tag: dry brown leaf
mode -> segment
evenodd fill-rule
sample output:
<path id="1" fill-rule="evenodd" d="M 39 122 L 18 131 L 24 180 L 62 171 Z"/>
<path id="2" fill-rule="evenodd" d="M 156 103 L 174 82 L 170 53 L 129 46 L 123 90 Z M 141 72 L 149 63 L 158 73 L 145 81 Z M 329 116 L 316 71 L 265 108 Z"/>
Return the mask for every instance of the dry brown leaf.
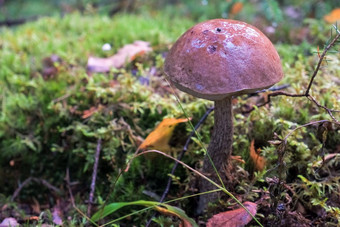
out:
<path id="1" fill-rule="evenodd" d="M 340 8 L 337 8 L 333 10 L 328 14 L 324 16 L 324 20 L 328 23 L 337 23 L 335 22 L 340 21 Z"/>
<path id="2" fill-rule="evenodd" d="M 261 171 L 263 170 L 266 164 L 266 159 L 262 156 L 259 155 L 259 154 L 261 150 L 259 148 L 257 153 L 255 150 L 254 139 L 251 141 L 250 150 L 250 156 L 255 165 L 255 169 Z"/>
<path id="3" fill-rule="evenodd" d="M 19 224 L 15 218 L 9 217 L 10 218 L 5 218 L 0 224 L 1 227 L 14 227 L 19 226 Z"/>
<path id="4" fill-rule="evenodd" d="M 34 213 L 39 214 L 41 213 L 41 210 L 40 205 L 37 199 L 33 197 L 33 199 L 32 197 L 33 203 L 32 202 L 31 207 Z"/>
<path id="5" fill-rule="evenodd" d="M 245 162 L 242 158 L 241 156 L 231 156 L 231 159 L 239 162 L 245 164 Z"/>
<path id="6" fill-rule="evenodd" d="M 243 208 L 242 207 L 237 209 L 220 213 L 215 215 L 211 218 L 208 221 L 206 226 L 209 227 L 240 227 L 244 226 L 249 223 L 252 219 L 251 215 Z M 253 216 L 256 214 L 257 210 L 257 204 L 250 202 L 246 202 L 242 204 L 249 210 L 249 211 Z"/>
<path id="7" fill-rule="evenodd" d="M 53 214 L 52 212 L 53 223 L 57 225 L 63 225 L 63 222 L 61 216 L 62 211 L 57 207 L 54 207 Z"/>
<path id="8" fill-rule="evenodd" d="M 97 106 L 99 107 L 91 107 L 90 109 L 86 110 L 83 111 L 83 113 L 82 118 L 85 119 L 91 116 L 96 112 L 101 110 L 102 108 L 103 110 L 103 106 L 101 105 Z"/>
<path id="9" fill-rule="evenodd" d="M 180 123 L 186 122 L 189 120 L 186 118 L 182 119 L 168 118 L 167 119 L 163 119 L 163 121 L 151 132 L 140 146 L 139 149 L 143 150 L 148 149 L 154 149 L 162 151 L 168 154 L 171 150 L 169 143 L 170 140 L 173 132 L 176 125 Z"/>
<path id="10" fill-rule="evenodd" d="M 118 52 L 114 55 L 110 57 L 106 58 L 99 58 L 90 56 L 88 60 L 87 67 L 88 71 L 91 72 L 107 72 L 111 70 L 113 68 L 119 68 L 123 67 L 126 63 L 133 61 L 137 56 L 142 55 L 148 52 L 152 51 L 152 48 L 150 47 L 148 42 L 142 41 L 136 41 L 132 44 L 128 44 L 118 50 Z"/>

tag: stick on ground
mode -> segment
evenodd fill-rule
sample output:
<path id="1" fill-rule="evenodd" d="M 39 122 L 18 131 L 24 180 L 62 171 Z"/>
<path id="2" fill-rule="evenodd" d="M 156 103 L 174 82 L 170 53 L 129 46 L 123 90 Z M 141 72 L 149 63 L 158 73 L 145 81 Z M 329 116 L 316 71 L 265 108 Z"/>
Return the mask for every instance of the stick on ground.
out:
<path id="1" fill-rule="evenodd" d="M 92 205 L 94 196 L 95 188 L 97 173 L 99 160 L 101 148 L 101 140 L 99 137 L 97 144 L 95 156 L 95 160 L 93 170 L 91 185 L 90 190 L 88 205 L 87 214 L 89 217 L 91 214 Z"/>

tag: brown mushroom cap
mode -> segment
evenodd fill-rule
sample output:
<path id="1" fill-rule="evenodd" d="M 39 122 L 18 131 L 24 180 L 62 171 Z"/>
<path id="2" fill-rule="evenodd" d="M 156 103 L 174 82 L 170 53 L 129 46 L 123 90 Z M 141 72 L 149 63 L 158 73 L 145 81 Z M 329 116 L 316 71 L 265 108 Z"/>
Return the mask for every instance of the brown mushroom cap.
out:
<path id="1" fill-rule="evenodd" d="M 280 59 L 278 54 L 270 40 L 260 31 L 256 28 L 246 23 L 234 20 L 220 19 L 215 19 L 200 23 L 191 28 L 180 37 L 171 49 L 165 61 L 165 65 L 164 70 L 170 80 L 174 83 L 176 87 L 183 91 L 198 97 L 211 100 L 219 100 L 229 96 L 249 93 L 272 86 L 283 78 L 283 73 Z"/>

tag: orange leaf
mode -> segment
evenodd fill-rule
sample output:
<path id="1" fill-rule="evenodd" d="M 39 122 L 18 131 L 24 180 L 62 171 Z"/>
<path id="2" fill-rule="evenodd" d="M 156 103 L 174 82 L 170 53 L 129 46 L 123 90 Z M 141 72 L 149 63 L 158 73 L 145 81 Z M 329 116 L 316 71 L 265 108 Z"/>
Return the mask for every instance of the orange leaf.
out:
<path id="1" fill-rule="evenodd" d="M 241 11 L 243 7 L 243 3 L 241 2 L 237 2 L 233 4 L 230 10 L 230 14 L 236 15 L 237 14 Z"/>
<path id="2" fill-rule="evenodd" d="M 165 152 L 170 152 L 171 149 L 169 145 L 169 142 L 173 133 L 175 126 L 180 123 L 187 122 L 188 120 L 187 118 L 183 119 L 168 118 L 166 119 L 165 119 L 151 132 L 140 146 L 139 148 L 143 150 L 146 149 L 154 149 L 159 150 Z"/>
<path id="3" fill-rule="evenodd" d="M 245 162 L 242 158 L 241 156 L 231 156 L 231 159 L 239 162 L 245 164 Z"/>
<path id="4" fill-rule="evenodd" d="M 335 23 L 336 21 L 340 21 L 340 8 L 337 8 L 333 10 L 328 14 L 324 16 L 324 20 L 328 23 Z"/>
<path id="5" fill-rule="evenodd" d="M 266 164 L 266 159 L 262 156 L 259 155 L 260 151 L 260 148 L 258 153 L 257 151 L 256 153 L 254 143 L 254 138 L 251 142 L 250 149 L 250 156 L 254 163 L 256 171 L 257 170 L 262 171 L 264 168 Z"/>
<path id="6" fill-rule="evenodd" d="M 97 106 L 99 107 L 91 107 L 90 109 L 86 110 L 83 111 L 83 113 L 82 118 L 85 119 L 91 116 L 96 112 L 101 110 L 102 108 L 103 110 L 103 106 L 101 105 Z"/>
<path id="7" fill-rule="evenodd" d="M 111 70 L 113 68 L 119 68 L 123 67 L 126 63 L 130 62 L 136 58 L 136 57 L 144 54 L 153 50 L 149 47 L 149 43 L 144 41 L 135 41 L 134 43 L 125 45 L 121 49 L 120 48 L 116 54 L 110 57 L 106 58 L 99 58 L 90 56 L 88 60 L 87 69 L 91 72 L 107 72 Z"/>
<path id="8" fill-rule="evenodd" d="M 209 227 L 213 227 L 217 226 L 224 227 L 239 227 L 244 226 L 249 223 L 252 219 L 251 215 L 243 208 L 242 207 L 237 209 L 220 213 L 215 215 L 211 218 L 208 221 L 206 226 Z M 242 204 L 250 211 L 250 212 L 253 216 L 256 214 L 257 210 L 257 204 L 250 202 L 246 202 Z"/>

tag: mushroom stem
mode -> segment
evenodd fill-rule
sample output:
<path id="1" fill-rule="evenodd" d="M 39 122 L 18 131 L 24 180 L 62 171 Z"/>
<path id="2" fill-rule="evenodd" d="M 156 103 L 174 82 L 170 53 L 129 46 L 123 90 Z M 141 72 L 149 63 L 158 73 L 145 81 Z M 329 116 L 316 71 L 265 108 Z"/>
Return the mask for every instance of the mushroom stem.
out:
<path id="1" fill-rule="evenodd" d="M 227 97 L 227 98 L 220 100 L 215 101 L 214 114 L 214 127 L 211 138 L 210 143 L 208 147 L 208 152 L 218 172 L 221 176 L 223 181 L 225 181 L 226 173 L 230 171 L 227 169 L 229 165 L 229 160 L 232 152 L 233 130 L 233 122 L 232 101 L 232 97 Z M 207 206 L 209 202 L 214 202 L 218 197 L 218 193 L 214 192 L 216 193 L 211 193 L 200 196 L 197 212 L 199 214 L 201 214 Z M 204 174 L 214 181 L 218 183 L 220 182 L 218 177 L 207 155 L 204 160 L 202 170 Z M 213 190 L 217 188 L 205 180 L 203 178 L 200 182 L 200 191 L 203 192 Z"/>

